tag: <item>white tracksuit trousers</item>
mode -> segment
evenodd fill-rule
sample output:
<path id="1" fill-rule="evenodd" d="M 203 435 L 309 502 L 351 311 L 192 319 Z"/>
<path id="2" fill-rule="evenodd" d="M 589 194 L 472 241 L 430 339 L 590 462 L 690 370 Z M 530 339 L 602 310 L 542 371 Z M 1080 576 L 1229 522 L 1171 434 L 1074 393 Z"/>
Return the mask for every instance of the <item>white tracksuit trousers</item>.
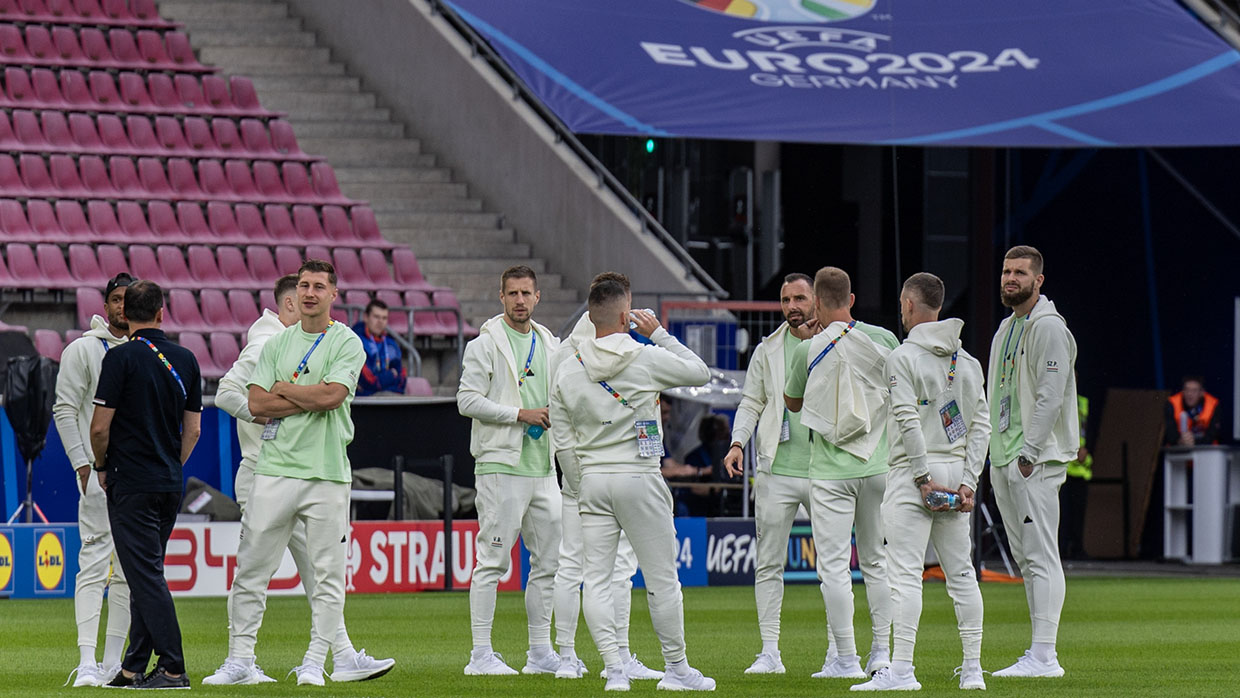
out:
<path id="1" fill-rule="evenodd" d="M 620 657 L 614 608 L 612 581 L 621 531 L 627 534 L 643 572 L 652 624 L 661 643 L 665 664 L 673 664 L 686 659 L 682 594 L 677 572 L 677 547 L 673 516 L 673 499 L 661 473 L 599 473 L 586 470 L 582 478 L 579 507 L 581 515 L 585 549 L 584 566 L 584 614 L 594 642 L 609 669 L 619 669 L 628 657 Z"/>
<path id="2" fill-rule="evenodd" d="M 1058 547 L 1058 532 L 1060 509 L 1058 493 L 1066 478 L 1066 464 L 1037 464 L 1029 478 L 1022 477 L 1016 462 L 1003 467 L 991 469 L 991 479 L 1010 548 L 1023 576 L 1032 627 L 1032 642 L 1055 644 L 1058 626 L 1066 591 L 1066 584 Z"/>
<path id="3" fill-rule="evenodd" d="M 812 517 L 813 533 L 818 556 L 818 573 L 826 608 L 829 630 L 841 657 L 858 655 L 853 627 L 854 601 L 850 568 L 852 531 L 855 524 L 858 559 L 865 585 L 872 625 L 872 646 L 888 647 L 891 627 L 891 594 L 887 579 L 881 516 L 881 508 L 885 486 L 886 473 L 868 477 L 843 480 L 811 479 Z"/>
<path id="4" fill-rule="evenodd" d="M 921 500 L 920 490 L 913 482 L 912 468 L 893 468 L 888 476 L 882 510 L 883 525 L 886 538 L 886 559 L 893 606 L 893 629 L 892 660 L 912 662 L 922 604 L 922 578 L 928 541 L 932 542 L 945 577 L 948 594 L 953 601 L 965 659 L 980 659 L 983 624 L 983 602 L 972 561 L 971 514 L 956 512 L 931 512 Z M 928 463 L 933 481 L 948 485 L 961 482 L 964 466 L 963 460 L 952 463 Z"/>
<path id="5" fill-rule="evenodd" d="M 807 512 L 811 511 L 810 479 L 793 477 L 758 471 L 754 482 L 755 504 L 755 520 L 757 539 L 757 566 L 755 572 L 755 594 L 760 633 L 763 643 L 777 645 L 779 641 L 782 603 L 784 592 L 784 572 L 786 567 L 789 535 L 800 506 L 804 506 Z"/>
<path id="6" fill-rule="evenodd" d="M 549 646 L 553 601 L 553 583 L 558 557 L 561 532 L 561 495 L 554 475 L 536 478 L 502 474 L 484 474 L 476 477 L 476 506 L 479 523 L 479 532 L 476 544 L 477 558 L 470 588 L 471 627 L 474 648 L 490 647 L 498 581 L 509 569 L 512 547 L 520 535 L 530 553 L 530 572 L 526 587 L 525 598 L 530 646 Z"/>
<path id="7" fill-rule="evenodd" d="M 580 592 L 583 581 L 584 541 L 578 499 L 568 494 L 562 494 L 562 535 L 559 550 L 559 559 L 554 581 L 554 617 L 557 644 L 562 651 L 574 648 L 581 604 Z M 632 578 L 637 568 L 636 556 L 626 536 L 622 532 L 618 544 L 616 565 L 612 579 L 612 589 L 618 644 L 621 648 L 628 647 L 628 634 L 631 611 Z"/>
<path id="8" fill-rule="evenodd" d="M 79 571 L 75 580 L 74 607 L 78 633 L 78 647 L 96 647 L 104 590 L 108 589 L 108 619 L 105 636 L 118 638 L 121 643 L 128 634 L 130 625 L 129 590 L 122 568 L 115 554 L 115 548 L 110 529 L 106 496 L 93 471 L 88 476 L 86 491 L 79 499 L 78 516 L 81 545 L 79 556 Z"/>
<path id="9" fill-rule="evenodd" d="M 229 600 L 230 638 L 230 656 L 239 659 L 254 658 L 257 634 L 265 609 L 268 584 L 281 563 L 284 549 L 288 548 L 295 529 L 303 528 L 313 591 L 309 598 L 314 631 L 320 638 L 335 637 L 342 626 L 345 597 L 345 573 L 350 485 L 346 483 L 278 477 L 255 474 L 242 523 L 242 536 L 237 557 L 237 570 Z M 308 650 L 306 659 L 321 665 L 326 659 L 325 644 L 313 657 Z"/>
<path id="10" fill-rule="evenodd" d="M 288 544 L 288 549 L 293 559 L 302 583 L 307 600 L 313 599 L 315 589 L 314 570 L 307 545 L 305 524 L 297 520 L 294 525 Z M 243 466 L 238 468 L 235 479 L 234 488 L 238 503 L 244 515 L 245 508 L 254 482 L 255 474 L 252 468 Z M 334 657 L 351 655 L 355 650 L 348 635 L 342 613 L 340 625 L 332 637 L 330 648 Z M 310 643 L 305 656 L 307 660 L 326 656 L 328 648 L 328 641 L 319 635 L 313 623 L 310 628 Z M 231 612 L 231 600 L 229 606 Z"/>

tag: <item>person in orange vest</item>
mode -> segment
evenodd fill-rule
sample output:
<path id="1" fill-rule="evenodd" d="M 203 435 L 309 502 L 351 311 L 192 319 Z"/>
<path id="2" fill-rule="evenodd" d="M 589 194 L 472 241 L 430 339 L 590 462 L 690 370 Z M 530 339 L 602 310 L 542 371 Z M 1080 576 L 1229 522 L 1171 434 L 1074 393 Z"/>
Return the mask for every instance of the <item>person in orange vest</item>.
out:
<path id="1" fill-rule="evenodd" d="M 1217 444 L 1221 427 L 1220 420 L 1218 399 L 1205 391 L 1202 378 L 1198 376 L 1189 376 L 1184 378 L 1181 391 L 1171 396 L 1165 409 L 1166 422 L 1165 441 L 1167 445 L 1187 446 Z"/>

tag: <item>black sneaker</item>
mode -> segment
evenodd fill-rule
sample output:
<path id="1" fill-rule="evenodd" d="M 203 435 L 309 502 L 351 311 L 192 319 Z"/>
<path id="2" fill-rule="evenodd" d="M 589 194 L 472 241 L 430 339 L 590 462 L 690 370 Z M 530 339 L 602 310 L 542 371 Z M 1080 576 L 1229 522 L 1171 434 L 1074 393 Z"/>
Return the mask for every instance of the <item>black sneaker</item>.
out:
<path id="1" fill-rule="evenodd" d="M 127 677 L 123 671 L 117 673 L 115 677 L 108 683 L 103 686 L 109 688 L 128 688 L 141 681 L 146 677 L 140 672 L 131 677 Z"/>
<path id="2" fill-rule="evenodd" d="M 163 668 L 157 668 L 154 672 L 148 675 L 140 681 L 133 684 L 130 688 L 137 689 L 182 689 L 187 690 L 191 688 L 191 685 L 187 675 L 183 674 L 175 678 L 168 676 Z"/>

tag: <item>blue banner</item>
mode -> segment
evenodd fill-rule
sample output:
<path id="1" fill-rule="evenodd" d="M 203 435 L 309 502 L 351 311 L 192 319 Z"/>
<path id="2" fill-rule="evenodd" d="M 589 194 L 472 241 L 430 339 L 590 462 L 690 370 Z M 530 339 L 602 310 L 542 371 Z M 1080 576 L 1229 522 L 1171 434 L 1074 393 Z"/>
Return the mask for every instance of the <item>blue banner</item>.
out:
<path id="1" fill-rule="evenodd" d="M 80 539 L 77 525 L 16 524 L 8 526 L 0 526 L 0 598 L 65 598 L 73 596 L 74 588 L 73 580 L 78 571 L 78 554 L 80 547 Z"/>
<path id="2" fill-rule="evenodd" d="M 897 3 L 893 0 L 625 0 L 617 2 L 452 0 L 447 4 L 486 38 L 547 106 L 577 133 L 814 142 L 1056 147 L 1075 146 L 1199 146 L 1240 144 L 1240 55 L 1176 0 L 1044 0 L 1034 3 L 957 0 Z"/>

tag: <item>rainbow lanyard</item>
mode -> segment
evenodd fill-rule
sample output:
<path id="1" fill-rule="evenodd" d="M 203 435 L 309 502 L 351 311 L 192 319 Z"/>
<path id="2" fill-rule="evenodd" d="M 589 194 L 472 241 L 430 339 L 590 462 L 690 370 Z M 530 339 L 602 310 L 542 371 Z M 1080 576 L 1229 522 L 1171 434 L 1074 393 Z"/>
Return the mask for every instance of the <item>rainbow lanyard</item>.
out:
<path id="1" fill-rule="evenodd" d="M 1021 332 L 1017 335 L 1016 344 L 1011 347 L 1012 353 L 1008 354 L 1008 344 L 1011 340 L 1012 332 L 1016 323 L 1015 318 L 1009 328 L 1009 332 L 1005 341 L 1003 353 L 1001 360 L 1001 367 L 1000 388 L 1004 387 L 1008 374 L 1008 360 L 1010 355 L 1011 363 L 1012 375 L 1015 375 L 1017 359 L 1016 355 L 1028 318 L 1026 315 L 1026 323 L 1021 323 Z"/>
<path id="2" fill-rule="evenodd" d="M 187 397 L 187 392 L 184 383 L 176 370 L 159 349 L 148 339 L 144 337 L 137 337 L 143 342 L 152 350 L 163 364 L 168 370 L 176 381 L 181 390 L 183 397 Z"/>
<path id="3" fill-rule="evenodd" d="M 950 391 L 955 378 L 957 363 L 958 351 L 953 353 L 947 377 L 947 390 Z M 919 399 L 916 403 L 920 406 L 927 406 L 931 404 L 931 401 L 927 399 Z"/>
<path id="4" fill-rule="evenodd" d="M 636 409 L 622 396 L 604 381 L 598 381 L 598 384 L 602 387 L 614 398 L 624 406 L 634 410 Z M 575 357 L 584 368 L 584 363 L 580 355 L 580 352 L 576 352 Z"/>
<path id="5" fill-rule="evenodd" d="M 320 334 L 303 358 L 294 372 L 292 376 L 291 383 L 295 383 L 300 375 L 305 371 L 308 361 L 313 353 L 325 336 L 328 330 L 335 324 L 334 320 L 329 320 L 327 327 Z"/>
<path id="6" fill-rule="evenodd" d="M 529 376 L 529 372 L 534 356 L 537 336 L 536 331 L 531 330 L 532 333 L 531 344 L 528 357 L 521 375 L 519 376 L 518 387 L 520 389 L 528 376 Z"/>
<path id="7" fill-rule="evenodd" d="M 830 342 L 828 346 L 809 364 L 807 373 L 811 373 L 819 362 L 825 358 L 833 349 L 839 341 L 853 329 L 857 321 L 853 319 L 840 335 Z"/>

